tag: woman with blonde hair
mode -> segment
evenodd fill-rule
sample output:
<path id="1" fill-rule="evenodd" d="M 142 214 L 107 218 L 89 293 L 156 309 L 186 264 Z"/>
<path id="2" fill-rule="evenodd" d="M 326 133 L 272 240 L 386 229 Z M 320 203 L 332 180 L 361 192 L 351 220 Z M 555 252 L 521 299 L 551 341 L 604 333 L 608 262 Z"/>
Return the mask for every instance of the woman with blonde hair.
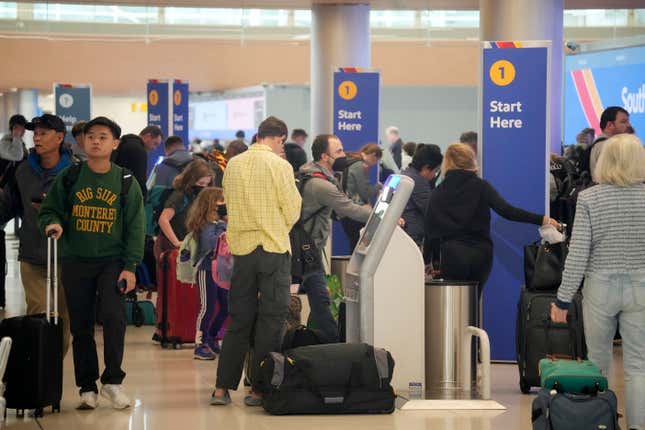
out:
<path id="1" fill-rule="evenodd" d="M 490 183 L 478 177 L 477 173 L 478 169 L 475 153 L 467 144 L 456 143 L 449 146 L 444 155 L 442 169 L 444 179 L 431 195 L 426 213 L 426 250 L 439 248 L 439 256 L 430 257 L 434 260 L 440 259 L 440 273 L 445 279 L 474 281 L 478 282 L 480 298 L 492 266 L 493 246 L 490 236 L 490 208 L 508 220 L 539 225 L 551 224 L 560 225 L 555 221 L 544 215 L 531 213 L 513 206 L 504 200 Z"/>
<path id="2" fill-rule="evenodd" d="M 595 171 L 599 184 L 579 193 L 571 243 L 556 303 L 552 304 L 551 320 L 565 324 L 569 306 L 583 278 L 583 315 L 586 341 L 589 357 L 608 377 L 613 357 L 613 338 L 619 323 L 622 342 L 625 379 L 626 413 L 627 425 L 630 430 L 645 428 L 645 186 L 645 150 L 640 140 L 635 136 L 621 133 L 606 140 Z"/>

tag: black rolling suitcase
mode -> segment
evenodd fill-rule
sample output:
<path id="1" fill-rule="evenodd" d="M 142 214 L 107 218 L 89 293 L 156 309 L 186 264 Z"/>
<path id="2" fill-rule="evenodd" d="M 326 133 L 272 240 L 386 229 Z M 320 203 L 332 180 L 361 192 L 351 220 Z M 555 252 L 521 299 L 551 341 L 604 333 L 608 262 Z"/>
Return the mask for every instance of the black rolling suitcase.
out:
<path id="1" fill-rule="evenodd" d="M 365 344 L 328 344 L 300 347 L 280 353 L 271 353 L 260 364 L 259 385 L 264 393 L 263 406 L 266 411 L 275 415 L 302 414 L 389 414 L 395 410 L 395 393 L 390 384 L 393 376 L 394 360 L 388 351 Z"/>
<path id="2" fill-rule="evenodd" d="M 520 388 L 523 394 L 529 394 L 531 387 L 540 387 L 539 361 L 549 355 L 574 359 L 578 357 L 586 358 L 586 348 L 582 315 L 582 297 L 578 293 L 574 298 L 568 314 L 568 324 L 562 324 L 552 323 L 550 319 L 550 305 L 556 301 L 557 291 L 531 291 L 523 287 L 520 296 L 517 319 L 516 332 L 516 348 L 520 379 Z"/>
<path id="3" fill-rule="evenodd" d="M 44 408 L 50 406 L 54 412 L 59 412 L 62 393 L 63 372 L 62 323 L 58 313 L 57 248 L 56 239 L 48 238 L 48 244 L 47 313 L 9 318 L 0 322 L 0 338 L 7 336 L 13 340 L 4 380 L 6 388 L 5 395 L 7 409 L 16 409 L 19 416 L 24 416 L 25 409 L 34 409 L 36 417 L 42 416 Z M 52 274 L 53 272 L 53 314 L 50 314 Z M 52 268 L 52 243 L 53 245 L 53 271 Z"/>

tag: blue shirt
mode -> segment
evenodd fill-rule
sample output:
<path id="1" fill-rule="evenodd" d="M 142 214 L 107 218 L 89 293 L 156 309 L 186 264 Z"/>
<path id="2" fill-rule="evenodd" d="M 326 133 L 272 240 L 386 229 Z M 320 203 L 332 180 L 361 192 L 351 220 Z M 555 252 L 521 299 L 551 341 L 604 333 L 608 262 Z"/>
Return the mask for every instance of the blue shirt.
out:
<path id="1" fill-rule="evenodd" d="M 197 261 L 198 261 L 207 256 L 210 252 L 214 251 L 218 241 L 219 236 L 226 231 L 226 223 L 219 221 L 206 224 L 201 230 L 198 239 L 198 246 Z M 211 271 L 210 259 L 206 259 L 202 264 L 201 267 L 207 271 Z"/>

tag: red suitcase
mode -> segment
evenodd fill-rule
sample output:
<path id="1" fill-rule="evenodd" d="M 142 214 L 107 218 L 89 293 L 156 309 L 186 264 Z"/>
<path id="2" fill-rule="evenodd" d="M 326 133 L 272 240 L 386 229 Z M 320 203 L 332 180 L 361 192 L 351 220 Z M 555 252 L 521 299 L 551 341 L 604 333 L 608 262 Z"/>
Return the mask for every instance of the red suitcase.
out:
<path id="1" fill-rule="evenodd" d="M 161 333 L 161 347 L 180 349 L 183 343 L 194 343 L 196 332 L 196 322 L 200 307 L 199 291 L 196 285 L 183 283 L 177 280 L 176 265 L 178 250 L 174 249 L 162 253 L 157 268 L 157 285 L 158 289 L 157 302 L 157 325 Z"/>

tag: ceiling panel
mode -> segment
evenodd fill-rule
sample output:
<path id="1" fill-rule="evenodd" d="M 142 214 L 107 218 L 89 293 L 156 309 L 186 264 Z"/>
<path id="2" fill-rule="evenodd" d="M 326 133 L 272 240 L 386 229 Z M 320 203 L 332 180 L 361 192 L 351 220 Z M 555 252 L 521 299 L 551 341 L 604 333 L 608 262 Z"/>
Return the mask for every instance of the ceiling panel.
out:
<path id="1" fill-rule="evenodd" d="M 310 9 L 312 3 L 325 4 L 357 4 L 370 3 L 373 9 L 389 9 L 424 10 L 428 9 L 437 10 L 474 10 L 479 9 L 479 0 L 344 0 L 226 0 L 158 0 L 154 1 L 148 0 L 55 0 L 50 3 L 95 4 L 145 6 L 207 7 L 248 8 Z M 630 9 L 645 8 L 645 0 L 564 0 L 565 9 Z"/>

